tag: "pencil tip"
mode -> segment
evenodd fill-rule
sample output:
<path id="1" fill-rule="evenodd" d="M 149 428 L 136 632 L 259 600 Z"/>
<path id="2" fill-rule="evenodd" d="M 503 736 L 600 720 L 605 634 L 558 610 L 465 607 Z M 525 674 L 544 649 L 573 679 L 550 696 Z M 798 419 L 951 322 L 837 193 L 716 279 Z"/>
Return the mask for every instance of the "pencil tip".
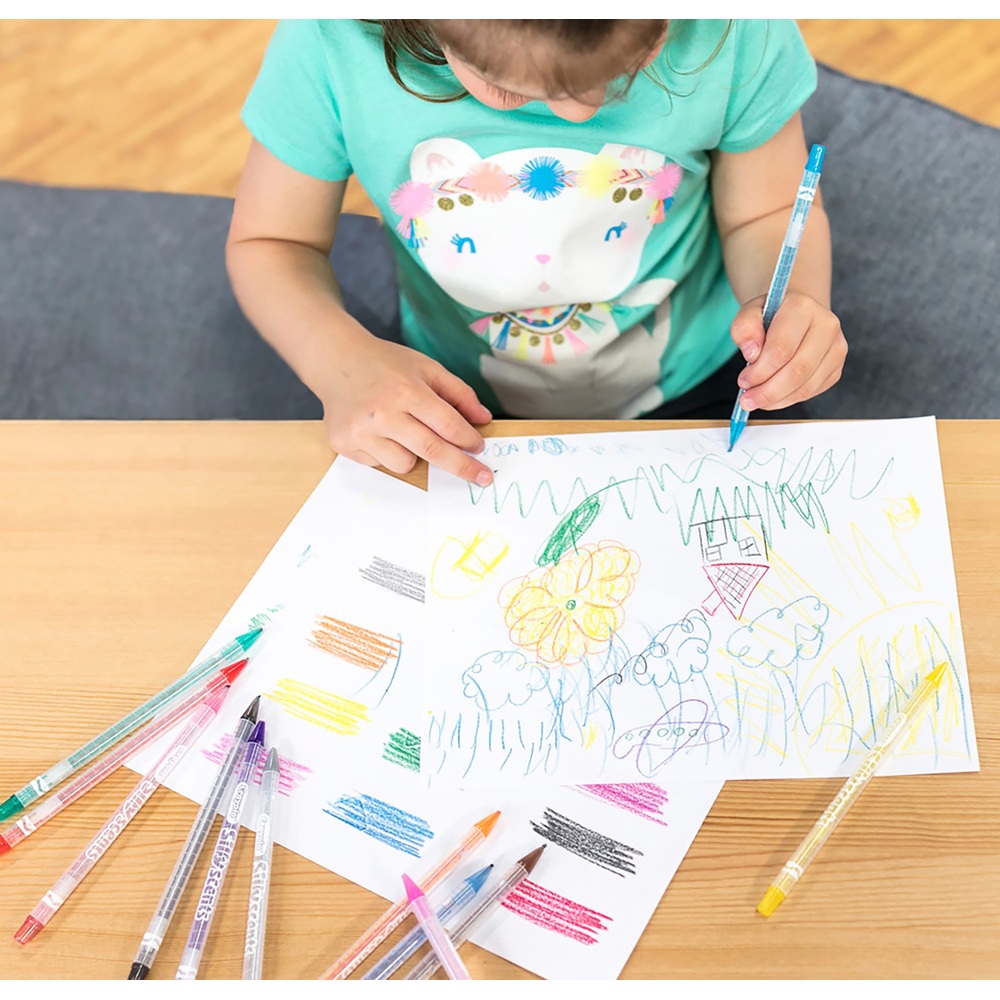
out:
<path id="1" fill-rule="evenodd" d="M 260 695 L 257 695 L 244 712 L 240 718 L 253 722 L 256 722 L 259 708 L 260 699 Z"/>
<path id="2" fill-rule="evenodd" d="M 495 865 L 491 863 L 468 877 L 465 881 L 471 887 L 473 891 L 478 893 L 489 876 Z"/>
<path id="3" fill-rule="evenodd" d="M 10 851 L 11 847 L 8 841 L 0 834 L 0 856 Z"/>
<path id="4" fill-rule="evenodd" d="M 537 863 L 547 845 L 543 844 L 523 857 L 519 863 L 527 873 L 531 872 Z"/>
<path id="5" fill-rule="evenodd" d="M 415 899 L 420 897 L 423 893 L 419 886 L 404 872 L 402 878 L 408 902 L 411 902 Z"/>
<path id="6" fill-rule="evenodd" d="M 476 823 L 475 825 L 480 831 L 484 837 L 489 835 L 495 826 L 500 816 L 500 811 L 498 810 Z"/>
<path id="7" fill-rule="evenodd" d="M 234 663 L 222 667 L 220 671 L 229 683 L 231 684 L 247 665 L 250 659 L 245 658 Z"/>
<path id="8" fill-rule="evenodd" d="M 6 800 L 0 804 L 0 821 L 4 820 L 20 811 L 23 807 L 23 805 L 15 793 Z"/>
<path id="9" fill-rule="evenodd" d="M 785 898 L 785 893 L 780 889 L 775 886 L 770 886 L 758 904 L 757 908 L 757 912 L 766 917 L 770 917 Z"/>
<path id="10" fill-rule="evenodd" d="M 927 678 L 935 687 L 938 687 L 943 679 L 948 667 L 948 662 L 940 662 Z"/>
<path id="11" fill-rule="evenodd" d="M 127 979 L 130 980 L 145 980 L 149 972 L 149 967 L 139 962 L 134 962 L 131 967 Z"/>
<path id="12" fill-rule="evenodd" d="M 258 720 L 252 732 L 248 742 L 263 745 L 265 737 L 265 724 L 264 720 Z"/>
<path id="13" fill-rule="evenodd" d="M 261 627 L 257 627 L 237 637 L 236 642 L 242 646 L 244 650 L 248 649 L 259 637 L 262 633 L 263 629 Z"/>
<path id="14" fill-rule="evenodd" d="M 44 926 L 38 919 L 33 916 L 29 915 L 14 935 L 15 942 L 24 945 L 33 939 Z"/>

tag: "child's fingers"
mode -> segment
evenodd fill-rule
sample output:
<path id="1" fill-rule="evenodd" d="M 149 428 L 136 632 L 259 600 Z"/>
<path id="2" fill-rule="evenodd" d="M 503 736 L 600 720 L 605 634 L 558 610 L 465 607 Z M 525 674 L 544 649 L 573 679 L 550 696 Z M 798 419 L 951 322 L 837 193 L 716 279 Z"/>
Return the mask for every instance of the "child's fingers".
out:
<path id="1" fill-rule="evenodd" d="M 812 398 L 824 392 L 835 384 L 839 379 L 839 372 L 830 373 L 825 370 L 816 373 L 816 375 L 790 393 L 782 397 L 769 401 L 764 405 L 755 404 L 752 397 L 749 397 L 754 408 L 769 411 L 780 410 L 792 405 Z M 744 402 L 749 398 L 745 395 Z"/>
<path id="2" fill-rule="evenodd" d="M 430 387 L 443 399 L 450 403 L 470 424 L 480 426 L 490 422 L 492 418 L 491 412 L 478 399 L 474 390 L 465 382 L 442 367 L 438 367 L 427 380 Z M 476 448 L 468 448 L 465 450 L 481 450 Z"/>
<path id="3" fill-rule="evenodd" d="M 765 339 L 762 310 L 764 299 L 760 298 L 747 303 L 740 309 L 731 325 L 730 332 L 732 338 L 745 360 L 749 363 L 754 361 L 759 355 Z"/>
<path id="4" fill-rule="evenodd" d="M 360 450 L 354 450 L 348 453 L 341 453 L 346 457 L 360 464 L 370 467 L 377 467 L 382 464 L 366 451 Z"/>
<path id="5" fill-rule="evenodd" d="M 738 378 L 738 384 L 745 390 L 750 390 L 767 382 L 792 363 L 801 369 L 803 380 L 812 372 L 805 370 L 805 361 L 797 358 L 810 327 L 811 317 L 807 306 L 799 300 L 788 299 L 781 306 L 772 320 L 761 350 L 756 360 L 745 368 Z M 758 402 L 758 406 L 763 406 L 763 402 Z M 818 356 L 813 361 L 818 362 Z"/>
<path id="6" fill-rule="evenodd" d="M 388 438 L 374 439 L 366 445 L 368 450 L 359 449 L 346 453 L 348 457 L 365 465 L 380 466 L 390 471 L 401 475 L 410 472 L 417 464 L 417 456 L 395 441 Z"/>
<path id="7" fill-rule="evenodd" d="M 401 446 L 420 458 L 469 482 L 484 486 L 489 485 L 493 477 L 492 470 L 437 433 L 417 416 L 407 414 L 403 417 L 394 436 Z"/>
<path id="8" fill-rule="evenodd" d="M 434 392 L 430 386 L 426 388 L 426 398 L 421 397 L 418 403 L 409 408 L 409 412 L 418 420 L 447 442 L 467 452 L 478 453 L 484 449 L 484 441 L 481 434 L 452 403 Z"/>
<path id="9" fill-rule="evenodd" d="M 759 361 L 742 371 L 738 381 L 744 390 L 743 405 L 748 409 L 774 410 L 812 398 L 836 383 L 843 368 L 847 347 L 835 318 L 831 316 L 832 322 L 819 321 L 811 324 L 799 340 L 797 331 L 775 331 L 786 335 L 775 337 L 773 344 L 770 336 Z M 776 316 L 772 329 L 778 325 Z"/>

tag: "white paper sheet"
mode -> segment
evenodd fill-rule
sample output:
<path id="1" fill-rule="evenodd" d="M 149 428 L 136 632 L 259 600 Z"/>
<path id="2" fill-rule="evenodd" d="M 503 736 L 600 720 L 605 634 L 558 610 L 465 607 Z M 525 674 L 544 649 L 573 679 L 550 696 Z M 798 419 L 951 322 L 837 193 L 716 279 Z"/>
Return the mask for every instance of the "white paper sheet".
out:
<path id="1" fill-rule="evenodd" d="M 237 680 L 217 720 L 166 783 L 197 802 L 204 799 L 240 714 L 258 693 L 268 746 L 277 746 L 283 767 L 275 820 L 275 841 L 391 900 L 402 898 L 402 872 L 419 879 L 478 821 L 499 808 L 502 816 L 490 838 L 430 898 L 438 906 L 451 896 L 462 879 L 492 861 L 497 875 L 542 843 L 547 845 L 539 864 L 505 909 L 498 911 L 472 940 L 547 979 L 616 979 L 720 789 L 720 781 L 626 784 L 596 788 L 559 787 L 472 791 L 428 789 L 418 769 L 427 717 L 429 677 L 451 671 L 436 637 L 425 638 L 426 493 L 375 471 L 338 459 L 293 520 L 199 655 L 206 655 L 256 623 L 266 630 L 251 651 L 251 664 Z M 158 752 L 154 747 L 129 765 L 142 772 Z M 385 953 L 382 948 L 355 973 L 359 975 Z"/>
<path id="2" fill-rule="evenodd" d="M 432 787 L 492 787 L 597 782 L 848 775 L 894 719 L 918 683 L 940 661 L 950 666 L 933 705 L 882 768 L 883 773 L 977 770 L 978 762 L 934 418 L 905 420 L 749 427 L 731 454 L 723 428 L 489 440 L 484 458 L 495 470 L 495 484 L 482 490 L 432 468 L 430 475 L 428 626 L 441 666 L 427 676 L 433 716 L 421 764 Z"/>

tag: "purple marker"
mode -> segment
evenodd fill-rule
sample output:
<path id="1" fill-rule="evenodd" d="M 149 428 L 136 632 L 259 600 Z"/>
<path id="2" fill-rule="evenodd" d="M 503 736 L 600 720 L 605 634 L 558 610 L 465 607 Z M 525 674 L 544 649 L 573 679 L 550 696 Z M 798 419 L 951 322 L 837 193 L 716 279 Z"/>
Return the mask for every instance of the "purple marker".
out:
<path id="1" fill-rule="evenodd" d="M 220 829 L 209 868 L 200 894 L 185 950 L 175 976 L 177 980 L 192 980 L 196 978 L 199 964 L 204 950 L 227 870 L 236 842 L 240 826 L 240 819 L 250 791 L 250 784 L 264 741 L 265 724 L 262 719 L 256 725 L 247 743 L 243 758 L 236 771 L 234 787 L 223 825 Z"/>

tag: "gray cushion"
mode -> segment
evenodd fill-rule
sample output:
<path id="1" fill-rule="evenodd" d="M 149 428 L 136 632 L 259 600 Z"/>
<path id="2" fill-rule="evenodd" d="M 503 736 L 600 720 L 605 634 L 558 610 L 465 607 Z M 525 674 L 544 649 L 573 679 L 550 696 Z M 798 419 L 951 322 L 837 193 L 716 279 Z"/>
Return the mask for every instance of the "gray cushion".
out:
<path id="1" fill-rule="evenodd" d="M 233 203 L 225 198 L 47 187 L 0 180 L 0 418 L 312 419 L 320 416 L 320 405 L 242 317 L 225 274 L 223 250 Z M 1000 220 L 994 169 L 1000 158 L 1000 133 L 898 90 L 857 80 L 821 66 L 819 89 L 803 110 L 807 138 L 829 147 L 821 186 L 832 222 L 835 261 L 834 304 L 851 345 L 847 368 L 839 386 L 809 404 L 809 416 L 872 417 L 933 413 L 940 417 L 1000 417 L 1000 375 L 993 324 L 1000 310 L 997 242 Z M 350 310 L 375 334 L 397 339 L 398 323 L 393 261 L 380 225 L 368 217 L 344 216 L 332 257 Z"/>
<path id="2" fill-rule="evenodd" d="M 322 416 L 320 404 L 246 321 L 232 293 L 225 270 L 224 246 L 232 211 L 232 199 L 112 190 L 54 188 L 6 181 L 0 189 L 0 418 L 193 419 L 312 419 Z M 391 338 L 399 327 L 393 264 L 376 219 L 344 215 L 332 257 L 339 273 L 352 275 L 344 285 L 345 304 L 370 330 Z"/>
<path id="3" fill-rule="evenodd" d="M 1000 418 L 1000 362 L 996 330 L 1000 307 L 1000 199 L 996 175 L 1000 161 L 1000 132 L 896 88 L 865 82 L 821 66 L 819 90 L 802 110 L 808 142 L 823 142 L 828 149 L 821 185 L 832 232 L 834 269 L 832 308 L 841 320 L 850 349 L 841 383 L 808 403 L 809 415 L 822 418 L 865 418 L 934 415 L 940 418 Z"/>

